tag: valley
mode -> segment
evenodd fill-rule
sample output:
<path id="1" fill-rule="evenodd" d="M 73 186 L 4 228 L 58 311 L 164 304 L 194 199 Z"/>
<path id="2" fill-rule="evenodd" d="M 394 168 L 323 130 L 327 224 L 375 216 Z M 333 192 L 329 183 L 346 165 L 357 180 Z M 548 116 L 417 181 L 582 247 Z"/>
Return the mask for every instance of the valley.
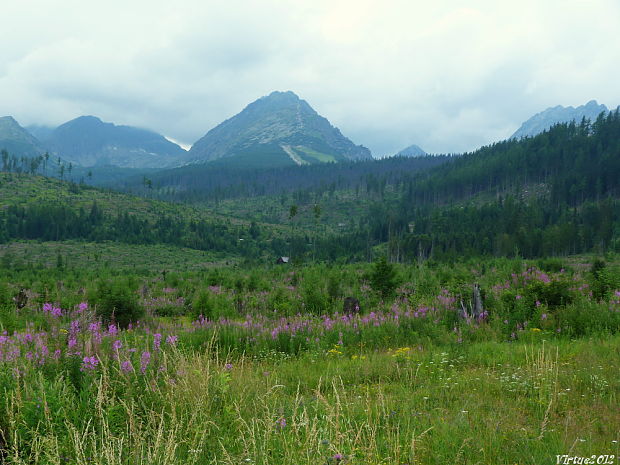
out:
<path id="1" fill-rule="evenodd" d="M 414 144 L 394 157 L 373 160 L 368 149 L 354 144 L 292 92 L 276 92 L 251 103 L 239 114 L 213 128 L 188 151 L 161 144 L 163 136 L 83 117 L 47 132 L 37 128 L 43 141 L 56 139 L 53 155 L 10 122 L 13 132 L 34 151 L 28 156 L 4 149 L 0 177 L 0 399 L 0 463 L 176 464 L 341 464 L 546 463 L 560 453 L 619 455 L 620 251 L 620 113 L 604 111 L 591 121 L 559 121 L 540 133 L 510 138 L 461 155 L 428 155 Z M 143 135 L 171 152 L 141 149 Z M 57 138 L 77 124 L 74 146 Z"/>

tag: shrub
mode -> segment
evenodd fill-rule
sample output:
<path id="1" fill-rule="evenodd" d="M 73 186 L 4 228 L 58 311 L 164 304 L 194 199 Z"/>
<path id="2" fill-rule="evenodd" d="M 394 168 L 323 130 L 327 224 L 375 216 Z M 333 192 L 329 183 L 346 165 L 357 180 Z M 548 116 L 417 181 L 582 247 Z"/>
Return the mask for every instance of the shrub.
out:
<path id="1" fill-rule="evenodd" d="M 328 275 L 327 286 L 327 293 L 330 299 L 333 301 L 340 299 L 342 296 L 341 283 L 342 279 L 341 278 L 340 273 L 334 270 Z"/>
<path id="2" fill-rule="evenodd" d="M 192 303 L 192 310 L 191 314 L 194 319 L 198 319 L 202 315 L 203 318 L 211 320 L 216 320 L 220 318 L 233 318 L 238 316 L 234 300 L 226 294 L 215 294 L 206 289 L 201 289 L 196 295 Z"/>
<path id="3" fill-rule="evenodd" d="M 371 287 L 384 298 L 386 298 L 392 294 L 398 285 L 398 279 L 396 271 L 394 267 L 391 263 L 388 263 L 386 257 L 384 256 L 374 264 L 374 268 L 371 274 L 370 279 Z"/>
<path id="4" fill-rule="evenodd" d="M 603 260 L 599 259 L 595 259 L 591 267 L 592 285 L 591 287 L 594 299 L 601 300 L 608 298 L 616 283 L 614 270 L 611 270 Z"/>
<path id="5" fill-rule="evenodd" d="M 192 304 L 192 315 L 195 320 L 202 316 L 206 319 L 212 319 L 214 315 L 214 304 L 210 293 L 205 289 L 199 291 L 196 295 Z"/>
<path id="6" fill-rule="evenodd" d="M 125 328 L 131 323 L 139 320 L 144 314 L 144 309 L 138 302 L 137 296 L 128 287 L 118 283 L 100 283 L 93 300 L 96 306 L 97 315 L 106 323 L 114 321 L 121 327 Z"/>
<path id="7" fill-rule="evenodd" d="M 328 298 L 317 277 L 309 277 L 303 282 L 302 294 L 304 305 L 307 312 L 319 315 L 322 314 L 327 313 L 329 306 Z"/>
<path id="8" fill-rule="evenodd" d="M 547 272 L 559 273 L 562 269 L 566 268 L 562 260 L 555 258 L 545 258 L 537 260 L 537 267 L 541 270 Z"/>
<path id="9" fill-rule="evenodd" d="M 569 282 L 562 280 L 555 280 L 548 283 L 536 282 L 529 285 L 525 292 L 526 295 L 533 301 L 537 300 L 545 304 L 550 308 L 562 307 L 570 304 L 574 301 L 574 296 L 570 288 Z"/>
<path id="10" fill-rule="evenodd" d="M 558 314 L 562 329 L 567 331 L 570 336 L 575 337 L 604 333 L 617 333 L 620 329 L 620 312 L 610 310 L 606 304 L 600 304 L 593 302 L 583 302 L 578 305 L 571 305 Z"/>

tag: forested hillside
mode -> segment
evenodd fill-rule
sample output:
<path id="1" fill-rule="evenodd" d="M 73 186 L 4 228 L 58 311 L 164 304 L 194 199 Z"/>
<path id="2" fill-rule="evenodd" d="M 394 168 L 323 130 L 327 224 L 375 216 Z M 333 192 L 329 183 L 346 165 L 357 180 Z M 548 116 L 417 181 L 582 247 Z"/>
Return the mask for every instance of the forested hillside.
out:
<path id="1" fill-rule="evenodd" d="M 480 255 L 537 257 L 620 250 L 620 116 L 616 110 L 591 122 L 560 124 L 535 137 L 501 142 L 461 156 L 406 158 L 257 170 L 210 165 L 189 167 L 152 174 L 124 187 L 137 193 L 176 202 L 170 203 L 101 191 L 84 186 L 23 174 L 5 174 L 0 180 L 4 192 L 0 217 L 0 239 L 80 240 L 109 240 L 137 244 L 161 243 L 252 257 L 290 255 L 297 260 L 344 260 L 371 259 L 379 247 L 385 246 L 392 261 L 416 261 L 430 259 L 456 259 Z M 192 208 L 178 203 L 196 204 Z"/>
<path id="2" fill-rule="evenodd" d="M 601 115 L 593 122 L 559 124 L 536 137 L 500 142 L 459 157 L 428 157 L 413 159 L 400 158 L 370 162 L 302 167 L 279 170 L 253 171 L 250 177 L 242 171 L 219 171 L 206 167 L 199 172 L 179 170 L 159 174 L 154 177 L 152 194 L 171 199 L 212 204 L 228 198 L 223 204 L 227 214 L 277 223 L 290 222 L 289 209 L 291 205 L 301 206 L 299 222 L 311 227 L 314 221 L 330 223 L 330 234 L 317 238 L 319 257 L 334 258 L 334 242 L 340 243 L 336 255 L 371 258 L 373 246 L 387 242 L 390 257 L 397 261 L 424 260 L 430 258 L 454 259 L 482 255 L 539 257 L 619 249 L 620 119 L 617 111 Z M 313 217 L 313 204 L 321 207 L 321 218 Z"/>
<path id="3" fill-rule="evenodd" d="M 0 243 L 15 240 L 61 241 L 72 239 L 87 241 L 114 241 L 130 244 L 166 244 L 245 257 L 256 257 L 263 253 L 274 254 L 278 252 L 283 253 L 286 248 L 283 244 L 283 231 L 277 227 L 260 225 L 221 217 L 207 211 L 151 200 L 29 174 L 1 173 L 0 178 Z"/>
<path id="4" fill-rule="evenodd" d="M 372 238 L 377 241 L 391 241 L 392 254 L 398 257 L 461 256 L 485 254 L 531 257 L 535 256 L 571 254 L 592 251 L 618 250 L 620 229 L 620 114 L 616 111 L 606 115 L 602 114 L 591 124 L 585 120 L 580 124 L 560 124 L 535 137 L 501 142 L 452 160 L 444 165 L 399 185 L 401 199 L 393 204 L 376 204 L 367 216 Z"/>

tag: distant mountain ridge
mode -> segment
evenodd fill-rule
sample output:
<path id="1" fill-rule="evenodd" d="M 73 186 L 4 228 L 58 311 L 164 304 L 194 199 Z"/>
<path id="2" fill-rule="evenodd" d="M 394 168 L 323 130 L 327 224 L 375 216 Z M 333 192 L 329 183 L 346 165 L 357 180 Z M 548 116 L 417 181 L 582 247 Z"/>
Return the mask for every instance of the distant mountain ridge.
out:
<path id="1" fill-rule="evenodd" d="M 417 145 L 413 144 L 403 149 L 394 155 L 396 157 L 416 157 L 423 156 L 427 155 L 427 151 L 426 153 L 422 148 Z"/>
<path id="2" fill-rule="evenodd" d="M 11 116 L 0 117 L 0 150 L 5 150 L 15 156 L 36 157 L 46 152 L 40 141 L 24 128 Z"/>
<path id="3" fill-rule="evenodd" d="M 33 125 L 25 126 L 25 129 L 36 138 L 40 141 L 43 141 L 49 138 L 55 128 L 50 126 L 34 124 Z"/>
<path id="4" fill-rule="evenodd" d="M 107 123 L 94 116 L 82 116 L 61 125 L 53 130 L 43 142 L 54 153 L 73 163 L 86 167 L 108 165 L 112 165 L 124 168 L 160 168 L 178 165 L 181 157 L 185 155 L 186 151 L 163 136 L 152 131 L 133 127 Z"/>
<path id="5" fill-rule="evenodd" d="M 306 101 L 301 99 L 294 92 L 280 92 L 276 91 L 249 104 L 243 111 L 213 128 L 193 145 L 185 158 L 186 163 L 200 163 L 229 160 L 241 164 L 250 164 L 264 167 L 278 165 L 298 165 L 349 160 L 360 160 L 372 158 L 370 151 L 365 147 L 356 145 L 344 135 L 325 118 L 319 115 Z"/>
<path id="6" fill-rule="evenodd" d="M 601 112 L 608 112 L 608 108 L 604 104 L 599 105 L 596 100 L 591 100 L 586 104 L 575 108 L 571 106 L 565 107 L 560 105 L 549 108 L 535 115 L 524 122 L 521 126 L 510 138 L 519 139 L 525 137 L 532 137 L 547 130 L 554 125 L 560 123 L 567 123 L 574 120 L 578 123 L 584 118 L 594 121 Z"/>

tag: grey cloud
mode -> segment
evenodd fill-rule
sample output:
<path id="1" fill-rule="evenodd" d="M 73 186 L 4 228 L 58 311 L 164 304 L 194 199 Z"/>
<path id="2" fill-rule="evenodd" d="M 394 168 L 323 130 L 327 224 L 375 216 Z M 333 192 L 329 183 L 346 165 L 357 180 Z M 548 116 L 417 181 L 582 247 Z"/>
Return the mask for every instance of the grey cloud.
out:
<path id="1" fill-rule="evenodd" d="M 12 114 L 23 124 L 58 124 L 82 114 L 94 114 L 105 120 L 149 128 L 185 143 L 192 143 L 212 127 L 241 110 L 247 103 L 274 90 L 293 90 L 358 144 L 367 145 L 376 155 L 391 154 L 414 142 L 429 152 L 462 152 L 509 136 L 527 117 L 552 105 L 578 105 L 595 98 L 612 108 L 619 104 L 617 78 L 620 59 L 620 6 L 614 0 L 510 1 L 473 0 L 464 9 L 463 2 L 452 0 L 435 4 L 419 1 L 322 0 L 297 2 L 234 0 L 228 2 L 189 0 L 174 2 L 159 0 L 113 1 L 97 4 L 75 0 L 33 0 L 29 2 L 10 2 L 5 15 L 9 47 L 0 49 L 0 114 Z"/>

